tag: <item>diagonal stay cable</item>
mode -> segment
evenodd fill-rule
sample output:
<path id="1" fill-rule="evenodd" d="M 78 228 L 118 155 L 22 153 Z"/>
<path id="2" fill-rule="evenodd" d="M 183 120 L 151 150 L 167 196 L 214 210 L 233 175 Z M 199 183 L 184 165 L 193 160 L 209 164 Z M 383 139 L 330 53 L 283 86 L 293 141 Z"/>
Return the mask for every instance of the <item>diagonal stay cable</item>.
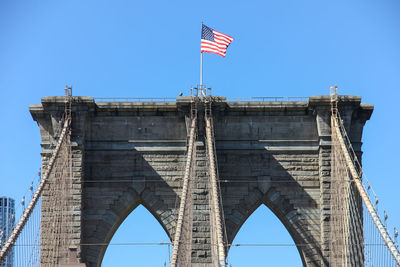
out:
<path id="1" fill-rule="evenodd" d="M 61 145 L 67 133 L 68 129 L 70 125 L 70 119 L 67 118 L 64 123 L 63 129 L 60 136 L 54 151 L 51 157 L 48 165 L 45 171 L 41 181 L 38 187 L 29 204 L 25 210 L 18 223 L 7 241 L 0 251 L 0 264 L 4 261 L 8 254 L 11 250 L 31 214 L 35 206 L 41 195 L 43 189 L 47 181 L 60 150 Z"/>

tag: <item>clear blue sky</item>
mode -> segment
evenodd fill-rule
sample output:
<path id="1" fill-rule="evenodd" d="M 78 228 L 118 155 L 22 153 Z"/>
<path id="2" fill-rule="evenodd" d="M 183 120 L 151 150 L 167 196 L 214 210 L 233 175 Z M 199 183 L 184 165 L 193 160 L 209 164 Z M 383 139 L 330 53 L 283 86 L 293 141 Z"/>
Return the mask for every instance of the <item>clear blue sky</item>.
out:
<path id="1" fill-rule="evenodd" d="M 400 212 L 397 202 L 400 187 L 399 156 L 400 146 L 399 142 L 400 124 L 398 105 L 400 98 L 400 4 L 397 0 L 279 1 L 76 1 L 23 1 L 1 0 L 0 5 L 0 90 L 2 97 L 0 113 L 1 177 L 0 195 L 7 195 L 19 200 L 28 188 L 40 165 L 40 139 L 38 127 L 28 112 L 28 105 L 40 102 L 41 96 L 62 95 L 65 84 L 73 85 L 73 94 L 102 97 L 116 97 L 177 96 L 180 91 L 188 95 L 190 86 L 199 83 L 200 22 L 236 38 L 228 49 L 227 58 L 211 54 L 204 54 L 204 82 L 213 88 L 213 94 L 227 96 L 306 96 L 328 94 L 330 85 L 338 84 L 340 94 L 361 95 L 363 102 L 375 104 L 375 111 L 366 125 L 363 138 L 363 161 L 365 172 L 394 224 L 400 226 Z M 258 243 L 265 236 L 264 242 L 276 242 L 267 240 L 273 231 L 280 233 L 282 243 L 291 242 L 283 227 L 264 209 L 260 209 L 245 225 L 234 242 Z M 134 211 L 129 219 L 130 226 L 121 226 L 129 230 L 140 224 L 147 225 L 154 237 L 144 231 L 132 233 L 132 242 L 166 242 L 166 235 L 152 218 L 141 215 L 145 209 Z M 122 266 L 162 266 L 168 249 L 157 252 L 156 248 L 147 248 L 132 259 L 130 252 L 120 256 L 107 251 L 107 257 L 131 259 L 130 263 Z M 230 255 L 231 266 L 279 266 L 271 256 L 252 260 L 247 249 L 235 248 Z M 283 253 L 295 261 L 291 266 L 301 265 L 296 251 L 282 249 L 271 254 L 277 257 Z M 133 261 L 148 254 L 153 252 L 152 263 L 142 264 Z M 262 248 L 258 254 L 271 252 L 271 248 Z M 129 248 L 137 252 L 143 248 Z"/>

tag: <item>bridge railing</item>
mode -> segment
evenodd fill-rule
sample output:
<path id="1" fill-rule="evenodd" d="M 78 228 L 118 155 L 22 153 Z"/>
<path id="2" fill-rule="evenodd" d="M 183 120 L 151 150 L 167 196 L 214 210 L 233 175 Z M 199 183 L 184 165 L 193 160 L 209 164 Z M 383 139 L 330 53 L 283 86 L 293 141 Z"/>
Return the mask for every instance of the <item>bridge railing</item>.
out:
<path id="1" fill-rule="evenodd" d="M 307 101 L 310 99 L 307 97 L 284 97 L 280 96 L 276 97 L 264 97 L 258 96 L 256 97 L 228 97 L 227 96 L 226 101 L 232 102 L 253 101 L 259 101 L 263 102 L 268 101 L 285 101 L 283 102 L 290 101 Z"/>
<path id="2" fill-rule="evenodd" d="M 173 97 L 94 97 L 94 100 L 97 102 L 175 102 L 177 98 Z"/>
<path id="3" fill-rule="evenodd" d="M 94 97 L 95 102 L 176 102 L 176 97 Z M 292 101 L 307 101 L 310 99 L 307 97 L 285 97 L 281 96 L 273 97 L 267 97 L 258 96 L 254 97 L 227 97 L 225 101 L 234 102 L 240 102 L 255 101 L 259 102 L 274 101 L 279 101 L 283 102 Z"/>

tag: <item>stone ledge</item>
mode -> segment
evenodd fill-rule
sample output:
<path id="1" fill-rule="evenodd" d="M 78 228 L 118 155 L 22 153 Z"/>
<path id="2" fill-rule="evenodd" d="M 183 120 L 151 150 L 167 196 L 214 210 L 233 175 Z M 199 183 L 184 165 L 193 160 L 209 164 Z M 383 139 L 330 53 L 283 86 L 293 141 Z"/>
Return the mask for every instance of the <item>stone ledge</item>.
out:
<path id="1" fill-rule="evenodd" d="M 287 110 L 302 110 L 317 106 L 323 106 L 330 107 L 330 95 L 318 95 L 316 96 L 311 96 L 308 101 L 226 101 L 226 97 L 218 96 L 213 96 L 213 105 L 218 106 L 223 110 L 225 109 L 234 110 L 262 110 L 266 111 Z M 117 110 L 126 111 L 138 111 L 138 109 L 147 110 L 155 110 L 176 111 L 180 108 L 185 107 L 189 108 L 191 98 L 188 96 L 176 98 L 176 102 L 149 101 L 137 102 L 95 102 L 94 97 L 82 96 L 73 96 L 73 106 L 81 106 L 85 105 L 96 108 L 96 111 L 101 112 L 113 111 Z M 44 112 L 46 106 L 57 106 L 61 110 L 64 106 L 64 96 L 48 96 L 41 99 L 42 104 L 34 104 L 29 107 L 31 114 Z M 361 103 L 361 96 L 345 95 L 339 95 L 338 98 L 339 99 L 338 106 L 360 106 L 361 110 L 372 112 L 374 105 Z"/>

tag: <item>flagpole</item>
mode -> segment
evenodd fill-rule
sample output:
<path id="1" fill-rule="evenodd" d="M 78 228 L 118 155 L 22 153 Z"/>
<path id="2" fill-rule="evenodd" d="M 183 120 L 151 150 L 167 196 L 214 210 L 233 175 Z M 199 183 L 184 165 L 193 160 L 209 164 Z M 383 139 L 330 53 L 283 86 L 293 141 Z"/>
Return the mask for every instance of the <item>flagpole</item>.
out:
<path id="1" fill-rule="evenodd" d="M 203 88 L 202 89 L 203 85 L 203 52 L 201 52 L 200 59 L 200 85 L 199 87 L 200 91 L 200 95 L 203 95 L 203 90 L 202 92 Z M 201 32 L 202 34 L 203 26 L 203 22 L 201 22 Z"/>
<path id="2" fill-rule="evenodd" d="M 203 87 L 202 89 L 203 85 L 203 54 L 201 51 L 200 62 L 200 89 L 202 95 L 203 93 L 202 91 Z"/>

